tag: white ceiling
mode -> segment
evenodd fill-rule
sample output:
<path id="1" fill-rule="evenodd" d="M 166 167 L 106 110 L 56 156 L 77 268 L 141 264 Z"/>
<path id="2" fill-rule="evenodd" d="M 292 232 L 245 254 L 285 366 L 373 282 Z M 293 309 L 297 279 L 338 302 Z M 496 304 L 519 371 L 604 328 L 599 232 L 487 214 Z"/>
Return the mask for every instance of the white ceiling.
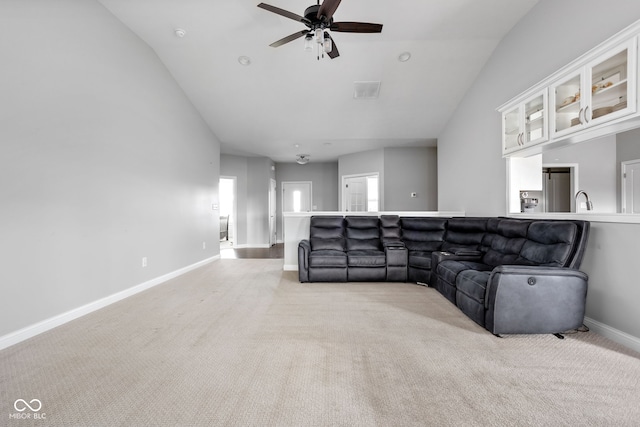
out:
<path id="1" fill-rule="evenodd" d="M 293 162 L 297 153 L 310 154 L 312 162 L 333 160 L 344 154 L 384 147 L 413 146 L 435 146 L 439 134 L 499 41 L 538 0 L 343 0 L 333 17 L 335 21 L 358 21 L 384 24 L 381 34 L 331 33 L 341 55 L 337 58 L 316 60 L 316 54 L 303 51 L 304 38 L 277 48 L 268 47 L 270 43 L 305 28 L 303 24 L 256 7 L 260 0 L 99 0 L 121 21 L 153 48 L 221 142 L 223 153 L 264 156 L 279 162 Z M 355 81 L 381 81 L 379 98 L 374 100 L 353 99 Z M 266 0 L 268 4 L 302 15 L 313 0 Z M 251 66 L 241 66 L 237 60 L 241 55 L 251 58 Z M 407 50 L 412 56 L 408 62 L 398 62 L 398 56 Z M 186 30 L 186 37 L 178 38 L 174 32 L 177 27 Z"/>

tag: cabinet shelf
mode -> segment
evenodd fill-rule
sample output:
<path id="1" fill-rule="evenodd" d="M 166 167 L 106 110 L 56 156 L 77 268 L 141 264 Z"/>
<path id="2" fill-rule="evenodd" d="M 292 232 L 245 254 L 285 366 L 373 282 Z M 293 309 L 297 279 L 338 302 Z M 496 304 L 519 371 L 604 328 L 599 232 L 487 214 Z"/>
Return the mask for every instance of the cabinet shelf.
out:
<path id="1" fill-rule="evenodd" d="M 595 96 L 609 93 L 614 91 L 627 83 L 627 79 L 625 79 L 606 87 L 598 89 L 598 90 L 592 92 L 592 96 L 596 97 Z M 624 89 L 624 93 L 626 93 L 626 89 Z"/>

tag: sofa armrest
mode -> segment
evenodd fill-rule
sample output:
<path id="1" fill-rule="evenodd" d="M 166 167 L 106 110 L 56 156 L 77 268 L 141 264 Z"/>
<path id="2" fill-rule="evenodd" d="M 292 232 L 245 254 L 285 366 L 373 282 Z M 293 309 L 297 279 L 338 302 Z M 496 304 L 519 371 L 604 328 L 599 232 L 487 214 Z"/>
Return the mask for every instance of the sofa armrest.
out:
<path id="1" fill-rule="evenodd" d="M 383 238 L 382 240 L 382 244 L 384 248 L 405 248 L 405 245 L 403 241 L 397 238 Z"/>
<path id="2" fill-rule="evenodd" d="M 408 250 L 403 246 L 385 246 L 384 248 L 386 263 L 386 281 L 406 282 L 407 280 Z"/>
<path id="3" fill-rule="evenodd" d="M 301 240 L 298 246 L 298 265 L 299 281 L 302 283 L 309 282 L 309 255 L 311 251 L 311 246 L 309 240 Z"/>
<path id="4" fill-rule="evenodd" d="M 485 327 L 494 334 L 524 334 L 559 333 L 580 327 L 584 320 L 588 282 L 588 276 L 579 270 L 555 267 L 506 265 L 497 267 L 493 270 L 489 278 L 485 294 L 485 306 L 486 310 Z"/>

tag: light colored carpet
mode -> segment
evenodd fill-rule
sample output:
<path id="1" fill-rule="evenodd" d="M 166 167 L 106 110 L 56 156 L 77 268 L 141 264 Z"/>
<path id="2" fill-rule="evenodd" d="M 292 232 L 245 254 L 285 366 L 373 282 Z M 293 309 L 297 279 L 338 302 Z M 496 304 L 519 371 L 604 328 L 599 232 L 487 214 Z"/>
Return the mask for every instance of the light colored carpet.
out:
<path id="1" fill-rule="evenodd" d="M 468 319 L 434 289 L 402 283 L 299 284 L 296 273 L 282 271 L 282 260 L 259 259 L 255 260 L 221 260 L 0 352 L 0 425 L 105 426 L 193 425 L 222 426 L 594 426 L 637 426 L 640 422 L 640 355 L 593 333 L 577 333 L 560 340 L 550 335 L 495 337 Z M 9 418 L 15 412 L 14 401 L 40 399 L 45 420 Z"/>

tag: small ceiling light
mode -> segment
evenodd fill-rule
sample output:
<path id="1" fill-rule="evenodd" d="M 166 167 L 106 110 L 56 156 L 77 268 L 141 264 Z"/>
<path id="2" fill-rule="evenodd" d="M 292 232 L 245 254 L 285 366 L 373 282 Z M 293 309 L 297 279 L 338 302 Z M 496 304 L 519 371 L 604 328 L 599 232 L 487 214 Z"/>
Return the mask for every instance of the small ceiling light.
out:
<path id="1" fill-rule="evenodd" d="M 178 28 L 174 30 L 175 35 L 180 38 L 182 38 L 186 35 L 186 31 L 183 29 Z"/>
<path id="2" fill-rule="evenodd" d="M 302 165 L 307 164 L 310 160 L 310 156 L 307 154 L 298 154 L 296 157 L 296 161 L 297 163 Z"/>
<path id="3" fill-rule="evenodd" d="M 248 66 L 251 64 L 251 60 L 249 57 L 245 56 L 241 56 L 238 58 L 238 62 L 242 65 L 244 66 Z"/>
<path id="4" fill-rule="evenodd" d="M 332 45 L 332 40 L 327 32 L 324 32 L 324 41 L 323 45 L 324 49 L 324 52 L 327 53 L 331 52 L 333 48 Z"/>
<path id="5" fill-rule="evenodd" d="M 304 50 L 307 51 L 312 51 L 313 49 L 313 35 L 310 31 L 305 37 Z"/>
<path id="6" fill-rule="evenodd" d="M 409 52 L 403 52 L 398 56 L 398 60 L 401 62 L 408 62 L 411 57 L 411 53 Z"/>

